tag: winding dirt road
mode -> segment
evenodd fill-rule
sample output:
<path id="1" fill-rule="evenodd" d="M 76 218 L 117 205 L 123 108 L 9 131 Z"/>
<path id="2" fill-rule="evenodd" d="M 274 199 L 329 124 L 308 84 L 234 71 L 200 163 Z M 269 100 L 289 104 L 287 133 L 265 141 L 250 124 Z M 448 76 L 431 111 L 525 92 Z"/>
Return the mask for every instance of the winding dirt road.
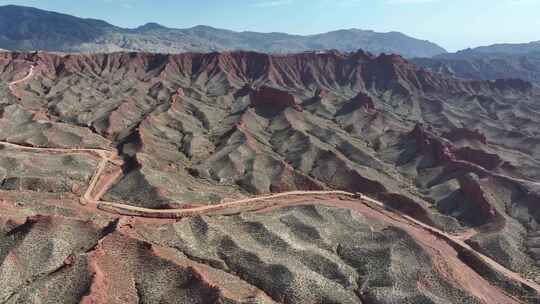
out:
<path id="1" fill-rule="evenodd" d="M 13 81 L 8 84 L 8 87 L 12 94 L 15 96 L 20 97 L 16 94 L 15 90 L 17 85 L 26 81 L 32 77 L 33 77 L 35 70 L 36 65 L 33 62 L 32 64 L 29 71 L 27 75 L 21 79 Z"/>
<path id="2" fill-rule="evenodd" d="M 267 203 L 280 198 L 291 197 L 301 197 L 312 198 L 316 196 L 335 196 L 348 198 L 364 204 L 382 214 L 391 213 L 395 219 L 420 228 L 442 239 L 452 246 L 472 254 L 508 279 L 526 286 L 540 294 L 540 285 L 526 279 L 516 273 L 509 270 L 489 257 L 478 252 L 465 243 L 462 236 L 451 235 L 438 229 L 388 207 L 381 202 L 359 193 L 354 193 L 343 191 L 295 191 L 244 199 L 213 205 L 182 209 L 165 209 L 158 210 L 138 207 L 116 203 L 100 201 L 101 197 L 121 174 L 117 173 L 112 176 L 113 180 L 101 181 L 107 164 L 118 165 L 122 163 L 114 151 L 98 149 L 74 149 L 30 147 L 4 141 L 0 141 L 0 145 L 19 149 L 52 153 L 65 153 L 88 154 L 101 158 L 87 189 L 80 199 L 81 205 L 92 204 L 103 211 L 124 216 L 135 216 L 139 217 L 177 219 L 184 217 L 207 214 L 218 211 L 241 207 L 251 207 L 257 203 Z M 97 195 L 91 196 L 98 184 L 103 184 Z M 287 202 L 275 205 L 279 207 L 287 207 Z M 262 204 L 261 208 L 266 207 Z"/>
<path id="3" fill-rule="evenodd" d="M 540 294 L 540 285 L 526 279 L 517 273 L 511 271 L 489 257 L 478 252 L 466 244 L 464 240 L 474 235 L 476 231 L 471 230 L 460 236 L 451 235 L 438 229 L 388 207 L 381 202 L 358 193 L 352 193 L 344 191 L 295 191 L 244 199 L 213 205 L 192 208 L 161 210 L 151 209 L 110 202 L 101 202 L 101 198 L 112 186 L 116 180 L 122 176 L 121 168 L 117 168 L 115 173 L 108 176 L 104 174 L 108 164 L 119 167 L 124 164 L 115 151 L 110 150 L 86 148 L 53 148 L 26 146 L 10 142 L 0 141 L 0 145 L 18 149 L 49 153 L 82 154 L 97 156 L 100 160 L 86 190 L 80 197 L 80 203 L 84 205 L 90 204 L 103 211 L 124 216 L 136 216 L 140 217 L 176 219 L 189 216 L 209 214 L 213 212 L 242 207 L 252 208 L 254 204 L 271 202 L 280 198 L 291 197 L 305 197 L 307 201 L 315 196 L 332 196 L 345 197 L 349 200 L 361 203 L 377 212 L 386 216 L 390 216 L 396 220 L 421 229 L 443 240 L 453 247 L 473 255 L 497 272 L 505 276 L 508 280 L 516 282 L 533 290 Z M 9 89 L 13 95 L 17 96 L 16 86 L 28 80 L 34 76 L 36 66 L 33 62 L 28 73 L 24 78 L 9 83 Z M 286 202 L 281 202 L 274 205 L 278 208 L 289 206 Z M 539 183 L 523 181 L 539 185 Z M 96 192 L 97 185 L 101 186 Z"/>
<path id="4" fill-rule="evenodd" d="M 476 256 L 495 270 L 514 282 L 517 282 L 534 290 L 540 294 L 540 285 L 523 277 L 517 273 L 511 271 L 484 254 L 478 252 L 463 241 L 462 237 L 451 235 L 439 229 L 426 224 L 407 215 L 403 214 L 396 210 L 385 205 L 381 202 L 365 196 L 361 199 L 365 202 L 372 204 L 371 207 L 374 207 L 380 211 L 389 210 L 397 216 L 405 220 L 411 224 L 419 227 L 447 241 L 451 245 L 462 249 Z"/>
<path id="5" fill-rule="evenodd" d="M 111 159 L 111 161 L 117 161 L 112 158 L 117 157 L 115 152 L 111 150 L 100 149 L 90 148 L 60 148 L 40 147 L 28 146 L 10 142 L 6 141 L 0 141 L 0 145 L 17 149 L 19 149 L 40 152 L 67 153 L 65 154 L 94 154 L 101 158 L 107 159 Z"/>
<path id="6" fill-rule="evenodd" d="M 319 195 L 328 196 L 345 196 L 355 199 L 380 213 L 392 213 L 394 218 L 410 225 L 418 227 L 442 239 L 455 248 L 458 248 L 475 256 L 510 280 L 526 286 L 540 294 L 540 285 L 524 278 L 520 275 L 506 268 L 487 256 L 478 252 L 463 241 L 464 236 L 457 236 L 451 235 L 439 229 L 426 224 L 389 207 L 380 202 L 359 193 L 352 193 L 344 191 L 294 191 L 246 199 L 214 205 L 184 209 L 158 210 L 131 206 L 122 204 L 103 202 L 99 202 L 99 209 L 109 212 L 127 216 L 138 216 L 154 218 L 179 218 L 206 214 L 212 212 L 225 210 L 229 208 L 234 208 L 259 202 L 266 202 L 280 198 L 295 196 L 304 196 L 311 197 Z M 282 204 L 278 207 L 286 207 L 288 204 Z M 467 236 L 474 232 L 468 231 Z"/>
<path id="7" fill-rule="evenodd" d="M 85 192 L 80 199 L 81 204 L 85 205 L 89 203 L 93 203 L 97 204 L 101 196 L 97 197 L 92 197 L 95 188 L 102 176 L 107 163 L 111 163 L 117 166 L 121 166 L 124 163 L 119 158 L 115 151 L 110 150 L 87 148 L 59 148 L 37 147 L 27 146 L 4 141 L 0 141 L 0 146 L 4 146 L 16 149 L 39 152 L 51 153 L 74 154 L 81 154 L 88 155 L 100 158 L 99 163 L 95 171 Z M 102 190 L 98 193 L 102 196 L 106 190 Z"/>
<path id="8" fill-rule="evenodd" d="M 357 200 L 380 213 L 386 213 L 391 212 L 395 218 L 414 226 L 419 227 L 444 240 L 453 247 L 459 248 L 474 255 L 492 268 L 512 281 L 517 282 L 534 290 L 540 294 L 540 285 L 530 281 L 507 269 L 490 258 L 476 251 L 463 241 L 476 233 L 472 230 L 461 236 L 451 235 L 392 209 L 386 206 L 381 202 L 370 198 L 359 193 L 352 193 L 344 191 L 296 191 L 245 199 L 213 205 L 192 208 L 180 209 L 159 210 L 137 207 L 123 204 L 108 202 L 101 202 L 101 198 L 122 174 L 118 171 L 106 180 L 102 180 L 106 167 L 110 163 L 116 166 L 121 166 L 122 162 L 115 151 L 101 149 L 32 147 L 4 141 L 0 141 L 0 145 L 18 149 L 49 153 L 88 154 L 97 156 L 100 160 L 86 190 L 80 197 L 80 203 L 84 205 L 91 204 L 103 211 L 126 216 L 136 216 L 143 217 L 176 219 L 189 216 L 208 214 L 208 213 L 246 206 L 251 208 L 253 204 L 267 202 L 281 198 L 295 196 L 313 197 L 317 195 L 328 196 L 342 196 Z M 24 78 L 9 83 L 9 89 L 13 95 L 18 97 L 16 91 L 16 86 L 34 76 L 36 66 L 33 62 L 28 73 Z M 98 185 L 102 185 L 95 195 L 92 195 Z M 280 207 L 287 206 L 287 203 L 278 205 Z"/>
<path id="9" fill-rule="evenodd" d="M 192 208 L 182 209 L 151 209 L 138 207 L 122 204 L 107 202 L 99 202 L 99 209 L 110 212 L 128 216 L 136 216 L 156 218 L 181 218 L 189 216 L 200 215 L 212 212 L 225 210 L 229 208 L 234 208 L 259 202 L 266 202 L 274 199 L 293 196 L 336 195 L 355 197 L 358 195 L 356 194 L 343 191 L 292 191 L 272 195 L 243 199 L 235 201 L 218 204 Z"/>

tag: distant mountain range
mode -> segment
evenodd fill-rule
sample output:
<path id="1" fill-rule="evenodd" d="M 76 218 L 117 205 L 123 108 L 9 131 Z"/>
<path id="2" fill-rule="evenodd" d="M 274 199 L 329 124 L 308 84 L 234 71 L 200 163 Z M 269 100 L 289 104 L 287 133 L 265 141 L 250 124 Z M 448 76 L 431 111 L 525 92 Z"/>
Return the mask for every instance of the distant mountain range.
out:
<path id="1" fill-rule="evenodd" d="M 512 44 L 496 44 L 488 46 L 483 46 L 472 49 L 463 50 L 453 54 L 449 54 L 447 57 L 459 58 L 462 57 L 469 57 L 472 55 L 479 57 L 483 55 L 528 55 L 536 53 L 540 53 L 540 41 L 533 41 L 535 42 Z"/>
<path id="2" fill-rule="evenodd" d="M 416 39 L 397 32 L 380 33 L 372 31 L 355 29 L 341 30 L 320 34 L 304 36 L 281 33 L 238 32 L 204 26 L 200 26 L 184 29 L 176 29 L 165 27 L 156 23 L 151 23 L 132 29 L 121 28 L 100 20 L 80 18 L 64 14 L 27 7 L 9 5 L 0 7 L 0 49 L 24 51 L 42 50 L 60 52 L 95 52 L 138 51 L 168 53 L 193 52 L 206 52 L 236 50 L 249 50 L 270 53 L 294 53 L 313 50 L 323 50 L 334 49 L 347 52 L 361 49 L 374 53 L 398 53 L 406 57 L 429 57 L 446 53 L 445 49 L 429 41 Z"/>
<path id="3" fill-rule="evenodd" d="M 460 51 L 456 53 L 449 53 L 437 55 L 432 58 L 416 58 L 411 61 L 422 67 L 438 72 L 462 78 L 488 80 L 503 78 L 520 78 L 531 82 L 540 85 L 540 41 L 522 44 L 499 44 Z"/>

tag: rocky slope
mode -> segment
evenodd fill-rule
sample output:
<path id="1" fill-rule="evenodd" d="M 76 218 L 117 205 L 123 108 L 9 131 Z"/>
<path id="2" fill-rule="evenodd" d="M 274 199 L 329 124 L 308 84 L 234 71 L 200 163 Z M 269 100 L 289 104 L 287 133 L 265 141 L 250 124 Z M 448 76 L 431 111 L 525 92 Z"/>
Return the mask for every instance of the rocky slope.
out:
<path id="1" fill-rule="evenodd" d="M 398 55 L 373 55 L 363 52 L 344 54 L 338 52 L 271 55 L 249 52 L 204 54 L 190 53 L 174 55 L 127 53 L 80 55 L 59 55 L 44 53 L 0 53 L 0 206 L 0 301 L 7 303 L 137 303 L 539 303 L 534 283 L 522 284 L 517 278 L 540 282 L 539 212 L 540 194 L 540 120 L 539 93 L 530 83 L 518 80 L 464 81 L 421 70 Z M 98 200 L 148 208 L 190 208 L 272 192 L 331 189 L 361 192 L 377 199 L 395 211 L 380 210 L 363 200 L 337 195 L 311 195 L 281 199 L 258 207 L 246 205 L 222 213 L 202 214 L 177 220 L 132 218 L 97 210 L 93 204 L 82 205 L 87 192 Z M 405 214 L 472 246 L 471 251 L 404 217 Z M 103 150 L 118 153 L 119 161 L 102 166 Z M 481 255 L 492 258 L 500 267 L 477 257 Z M 94 182 L 96 172 L 105 177 Z"/>
<path id="2" fill-rule="evenodd" d="M 355 51 L 361 48 L 374 53 L 399 53 L 408 57 L 429 57 L 446 52 L 443 48 L 433 43 L 412 38 L 398 32 L 380 33 L 355 29 L 336 31 L 317 35 L 303 36 L 280 33 L 237 32 L 204 26 L 198 26 L 186 29 L 178 29 L 168 28 L 155 23 L 149 23 L 134 29 L 121 28 L 99 20 L 77 18 L 73 16 L 26 7 L 9 5 L 0 7 L 0 47 L 8 50 L 27 51 L 42 50 L 60 52 L 96 52 L 137 51 L 171 53 L 177 53 L 189 51 L 198 52 L 208 52 L 232 50 L 249 50 L 270 53 L 290 53 L 311 50 L 321 50 L 336 49 L 342 51 Z"/>

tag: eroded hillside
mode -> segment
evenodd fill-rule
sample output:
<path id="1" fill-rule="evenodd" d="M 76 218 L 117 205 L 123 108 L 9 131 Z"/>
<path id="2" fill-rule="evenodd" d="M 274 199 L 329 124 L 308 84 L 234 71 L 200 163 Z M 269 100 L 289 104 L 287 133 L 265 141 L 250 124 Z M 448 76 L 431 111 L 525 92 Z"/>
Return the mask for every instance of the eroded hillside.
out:
<path id="1" fill-rule="evenodd" d="M 343 54 L 335 52 L 274 56 L 248 52 L 168 55 L 133 53 L 64 56 L 44 53 L 0 53 L 0 120 L 0 199 L 2 222 L 0 256 L 0 300 L 7 303 L 34 302 L 38 298 L 46 302 L 124 303 L 128 302 L 199 303 L 537 303 L 540 279 L 540 234 L 538 230 L 540 194 L 540 95 L 529 83 L 517 80 L 461 81 L 421 70 L 397 55 Z M 251 200 L 250 196 L 299 190 L 292 195 Z"/>

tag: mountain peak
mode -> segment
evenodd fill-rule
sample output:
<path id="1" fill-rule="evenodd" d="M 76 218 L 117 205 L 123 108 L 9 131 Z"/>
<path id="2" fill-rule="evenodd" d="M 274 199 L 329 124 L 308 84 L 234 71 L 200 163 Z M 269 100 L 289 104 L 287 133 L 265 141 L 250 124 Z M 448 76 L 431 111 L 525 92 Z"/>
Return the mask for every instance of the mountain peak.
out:
<path id="1" fill-rule="evenodd" d="M 222 30 L 224 29 L 219 29 L 211 26 L 205 25 L 196 25 L 192 27 L 187 29 L 188 30 L 208 31 L 211 31 Z"/>
<path id="2" fill-rule="evenodd" d="M 136 28 L 137 31 L 150 31 L 159 30 L 168 29 L 168 28 L 158 23 L 154 22 L 149 22 L 145 24 Z"/>

